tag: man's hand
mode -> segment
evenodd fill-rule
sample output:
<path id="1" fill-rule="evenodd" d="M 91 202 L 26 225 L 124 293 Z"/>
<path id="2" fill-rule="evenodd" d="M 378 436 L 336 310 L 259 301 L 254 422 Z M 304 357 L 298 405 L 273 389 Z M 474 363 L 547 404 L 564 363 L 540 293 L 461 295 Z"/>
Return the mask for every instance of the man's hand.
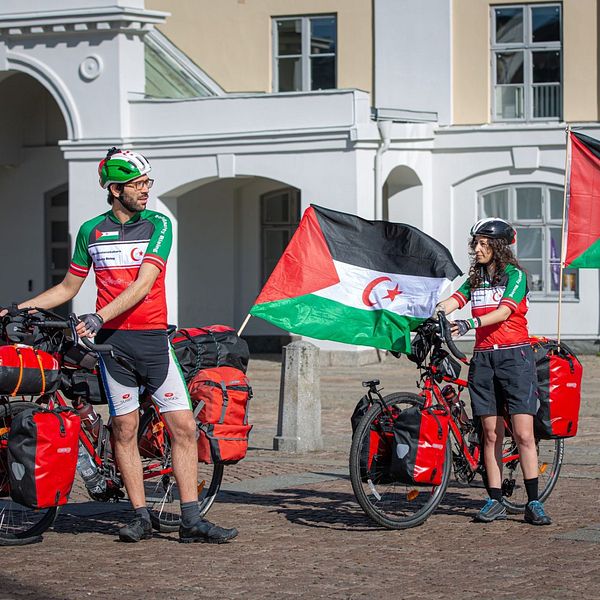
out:
<path id="1" fill-rule="evenodd" d="M 101 330 L 104 321 L 100 315 L 96 313 L 90 313 L 79 316 L 79 322 L 76 328 L 77 334 L 81 337 L 93 337 Z"/>

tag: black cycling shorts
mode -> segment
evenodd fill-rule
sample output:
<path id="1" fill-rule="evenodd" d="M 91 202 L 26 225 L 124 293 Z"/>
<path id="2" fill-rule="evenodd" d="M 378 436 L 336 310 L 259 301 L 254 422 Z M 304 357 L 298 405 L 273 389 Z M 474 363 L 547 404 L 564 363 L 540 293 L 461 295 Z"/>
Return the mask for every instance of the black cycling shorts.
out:
<path id="1" fill-rule="evenodd" d="M 112 344 L 115 354 L 124 358 L 133 371 L 128 369 L 108 354 L 101 353 L 99 363 L 101 378 L 108 398 L 110 414 L 116 416 L 127 414 L 139 408 L 139 387 L 142 386 L 149 391 L 161 412 L 191 409 L 191 402 L 185 381 L 169 342 L 167 332 L 163 330 L 100 330 L 95 339 L 95 344 Z"/>
<path id="2" fill-rule="evenodd" d="M 474 352 L 469 371 L 468 386 L 474 415 L 479 416 L 499 415 L 503 413 L 503 406 L 506 402 L 509 414 L 536 414 L 539 406 L 536 369 L 532 348 L 528 345 L 516 347 Z"/>

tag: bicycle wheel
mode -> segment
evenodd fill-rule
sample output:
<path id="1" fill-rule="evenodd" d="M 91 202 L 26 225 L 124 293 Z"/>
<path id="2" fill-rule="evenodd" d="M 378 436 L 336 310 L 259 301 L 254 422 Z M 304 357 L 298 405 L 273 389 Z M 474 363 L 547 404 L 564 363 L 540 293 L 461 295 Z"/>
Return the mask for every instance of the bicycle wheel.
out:
<path id="1" fill-rule="evenodd" d="M 12 418 L 25 409 L 38 406 L 33 402 L 18 401 L 0 404 L 0 545 L 21 545 L 39 541 L 39 536 L 52 525 L 57 513 L 57 507 L 35 510 L 13 502 L 10 497 L 10 491 L 8 465 L 8 435 Z"/>
<path id="2" fill-rule="evenodd" d="M 527 502 L 527 496 L 525 488 L 523 475 L 518 457 L 518 448 L 512 437 L 507 437 L 503 444 L 504 470 L 502 489 L 503 493 L 503 501 L 508 511 L 515 513 L 524 512 Z M 564 456 L 564 439 L 543 440 L 545 439 L 536 440 L 538 451 L 538 464 L 539 498 L 542 502 L 547 499 L 555 486 L 560 472 Z"/>
<path id="3" fill-rule="evenodd" d="M 138 440 L 143 469 L 146 501 L 152 523 L 156 530 L 163 532 L 177 531 L 181 523 L 179 490 L 172 469 L 170 438 L 166 428 L 154 410 L 148 410 L 141 417 Z M 223 465 L 198 463 L 198 493 L 200 514 L 204 516 L 213 504 L 220 487 L 223 475 Z"/>
<path id="4" fill-rule="evenodd" d="M 422 524 L 438 506 L 448 485 L 451 467 L 451 450 L 448 442 L 441 484 L 437 486 L 417 486 L 393 481 L 384 468 L 375 466 L 368 469 L 364 458 L 368 453 L 371 431 L 391 431 L 393 416 L 405 409 L 422 403 L 422 397 L 411 393 L 394 393 L 384 397 L 385 405 L 391 409 L 392 416 L 383 411 L 379 403 L 373 405 L 361 420 L 354 435 L 350 453 L 350 478 L 356 499 L 367 515 L 378 524 L 390 529 L 404 529 Z"/>

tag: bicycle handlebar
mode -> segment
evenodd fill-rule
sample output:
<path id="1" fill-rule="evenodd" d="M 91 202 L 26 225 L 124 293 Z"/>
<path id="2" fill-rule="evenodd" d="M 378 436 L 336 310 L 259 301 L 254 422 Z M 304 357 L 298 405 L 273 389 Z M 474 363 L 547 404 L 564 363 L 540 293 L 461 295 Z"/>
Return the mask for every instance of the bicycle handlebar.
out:
<path id="1" fill-rule="evenodd" d="M 438 320 L 441 335 L 452 354 L 463 363 L 467 364 L 467 359 L 465 354 L 458 349 L 452 337 L 450 324 L 444 312 L 440 311 L 438 314 Z"/>
<path id="2" fill-rule="evenodd" d="M 96 344 L 90 341 L 89 338 L 81 337 L 80 336 L 80 340 L 86 347 L 95 352 L 100 353 L 100 352 L 109 353 L 113 351 L 113 346 L 109 344 Z"/>

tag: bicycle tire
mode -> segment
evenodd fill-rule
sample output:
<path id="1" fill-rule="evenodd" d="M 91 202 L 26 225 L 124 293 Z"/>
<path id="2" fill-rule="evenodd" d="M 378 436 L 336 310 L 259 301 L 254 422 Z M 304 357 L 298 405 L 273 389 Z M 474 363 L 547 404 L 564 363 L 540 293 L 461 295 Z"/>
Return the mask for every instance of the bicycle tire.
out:
<path id="1" fill-rule="evenodd" d="M 162 443 L 155 446 L 153 450 L 149 449 L 147 445 L 142 447 L 143 441 L 155 437 L 157 433 L 149 429 L 155 427 L 155 411 L 152 409 L 145 412 L 141 417 L 138 435 L 138 439 L 142 461 L 143 473 L 147 474 L 150 466 L 159 462 L 162 470 L 171 470 L 166 474 L 158 474 L 154 477 L 146 478 L 144 482 L 146 501 L 152 523 L 155 529 L 161 532 L 170 532 L 178 530 L 181 522 L 178 488 L 172 469 L 170 437 L 166 429 L 161 426 L 162 436 Z M 198 463 L 199 499 L 199 508 L 201 516 L 205 516 L 213 504 L 219 491 L 223 475 L 223 465 Z"/>
<path id="2" fill-rule="evenodd" d="M 417 526 L 425 522 L 441 502 L 449 482 L 452 461 L 450 443 L 447 444 L 442 480 L 439 486 L 415 486 L 396 482 L 364 480 L 367 476 L 361 466 L 361 457 L 373 423 L 381 416 L 382 408 L 376 401 L 361 420 L 354 435 L 350 452 L 350 477 L 354 494 L 360 506 L 373 521 L 389 529 L 405 529 Z M 386 407 L 414 406 L 423 402 L 422 398 L 414 393 L 400 393 L 389 394 L 383 398 Z"/>
<path id="3" fill-rule="evenodd" d="M 41 534 L 51 527 L 56 517 L 58 507 L 52 507 L 47 509 L 35 510 L 19 504 L 13 501 L 8 494 L 9 484 L 7 448 L 5 443 L 0 443 L 0 491 L 5 490 L 0 498 L 0 546 L 7 546 L 24 545 L 41 541 Z M 0 403 L 0 442 L 6 442 L 11 421 L 14 416 L 25 409 L 39 406 L 33 402 L 20 401 Z"/>
<path id="4" fill-rule="evenodd" d="M 539 499 L 542 503 L 549 497 L 557 482 L 564 458 L 564 439 L 536 439 L 536 445 L 538 449 L 538 470 L 539 492 Z M 509 512 L 516 514 L 524 512 L 527 503 L 527 499 L 522 471 L 518 459 L 504 464 L 503 487 L 503 503 Z M 505 452 L 513 452 L 517 448 L 513 438 L 506 438 L 504 444 Z M 508 487 L 504 481 L 513 481 L 511 495 L 505 495 Z M 505 477 L 508 471 L 509 477 Z"/>

